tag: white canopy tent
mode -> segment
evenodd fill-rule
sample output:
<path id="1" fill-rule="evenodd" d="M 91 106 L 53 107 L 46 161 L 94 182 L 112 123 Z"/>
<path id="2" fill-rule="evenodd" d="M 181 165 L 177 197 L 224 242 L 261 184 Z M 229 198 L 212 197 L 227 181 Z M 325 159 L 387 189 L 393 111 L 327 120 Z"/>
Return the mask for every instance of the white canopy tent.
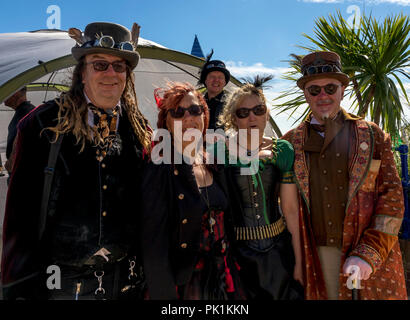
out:
<path id="1" fill-rule="evenodd" d="M 0 34 L 0 48 L 2 48 L 0 56 L 0 102 L 2 102 L 9 96 L 25 85 L 28 85 L 28 98 L 34 105 L 38 105 L 45 101 L 53 98 L 69 87 L 72 68 L 76 62 L 71 55 L 71 48 L 75 45 L 75 41 L 69 37 L 66 31 L 56 30 L 38 30 L 40 31 Z M 199 77 L 199 71 L 203 64 L 204 60 L 188 54 L 172 50 L 154 42 L 140 38 L 138 48 L 141 58 L 139 63 L 134 71 L 137 97 L 140 109 L 147 118 L 151 125 L 155 128 L 157 110 L 153 96 L 153 90 L 158 87 L 163 87 L 169 81 L 185 81 L 196 85 Z M 10 116 L 3 116 L 8 108 L 0 104 L 1 117 L 0 128 L 0 153 L 4 147 L 7 131 L 7 124 L 4 120 L 9 120 Z M 239 85 L 239 81 L 232 76 L 230 81 L 226 88 L 230 90 Z M 277 135 L 281 133 L 272 118 L 271 124 Z M 267 132 L 272 134 L 272 128 L 268 128 Z"/>

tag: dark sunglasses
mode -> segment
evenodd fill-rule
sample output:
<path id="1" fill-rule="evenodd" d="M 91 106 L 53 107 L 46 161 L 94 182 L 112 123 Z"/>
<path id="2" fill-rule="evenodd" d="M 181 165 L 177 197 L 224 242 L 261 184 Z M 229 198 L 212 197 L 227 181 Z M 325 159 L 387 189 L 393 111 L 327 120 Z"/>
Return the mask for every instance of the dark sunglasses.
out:
<path id="1" fill-rule="evenodd" d="M 102 60 L 97 60 L 95 61 L 86 63 L 88 64 L 92 64 L 95 71 L 106 71 L 108 68 L 111 64 L 115 72 L 120 73 L 122 73 L 126 71 L 126 67 L 127 67 L 126 63 L 122 61 L 110 62 Z"/>
<path id="2" fill-rule="evenodd" d="M 254 115 L 259 116 L 266 114 L 267 108 L 266 106 L 261 104 L 262 105 L 257 105 L 252 108 L 238 108 L 235 112 L 236 116 L 241 119 L 246 118 L 249 116 L 251 110 L 254 114 Z"/>
<path id="3" fill-rule="evenodd" d="M 174 118 L 183 118 L 185 114 L 186 111 L 188 111 L 190 115 L 195 116 L 200 116 L 204 111 L 204 109 L 202 105 L 194 105 L 194 104 L 186 108 L 179 106 L 175 109 L 169 109 L 169 111 L 170 115 Z"/>
<path id="4" fill-rule="evenodd" d="M 311 96 L 315 96 L 319 95 L 323 87 L 327 94 L 332 95 L 335 93 L 340 85 L 330 83 L 324 86 L 314 85 L 312 85 L 307 88 L 306 88 Z"/>
<path id="5" fill-rule="evenodd" d="M 332 65 L 328 64 L 329 65 L 311 66 L 309 67 L 304 70 L 303 75 L 306 76 L 318 74 L 322 73 L 337 72 L 341 72 L 340 68 L 336 65 Z"/>

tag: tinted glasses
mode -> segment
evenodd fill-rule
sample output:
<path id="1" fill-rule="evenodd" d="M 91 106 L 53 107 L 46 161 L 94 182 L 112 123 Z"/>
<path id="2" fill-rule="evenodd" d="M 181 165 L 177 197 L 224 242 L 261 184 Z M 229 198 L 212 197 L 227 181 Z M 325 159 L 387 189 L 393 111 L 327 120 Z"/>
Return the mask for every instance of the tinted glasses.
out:
<path id="1" fill-rule="evenodd" d="M 325 92 L 330 95 L 333 95 L 337 90 L 340 85 L 330 83 L 324 86 L 314 85 L 312 85 L 307 88 L 306 88 L 311 96 L 316 96 L 320 94 L 322 88 L 324 88 Z"/>
<path id="2" fill-rule="evenodd" d="M 260 116 L 266 114 L 267 109 L 266 106 L 261 104 L 262 105 L 257 105 L 252 108 L 238 108 L 235 112 L 236 116 L 241 119 L 246 118 L 248 117 L 251 111 L 255 114 L 253 115 Z"/>
<path id="3" fill-rule="evenodd" d="M 177 108 L 173 109 L 169 109 L 169 111 L 168 111 L 173 118 L 183 118 L 185 114 L 186 111 L 188 111 L 190 115 L 195 116 L 200 116 L 204 111 L 204 109 L 202 105 L 196 105 L 194 104 L 186 108 L 179 106 Z"/>
<path id="4" fill-rule="evenodd" d="M 106 71 L 108 68 L 111 64 L 115 72 L 120 73 L 125 72 L 127 67 L 126 62 L 122 61 L 110 62 L 103 60 L 97 60 L 95 61 L 86 63 L 88 64 L 92 64 L 95 71 Z"/>

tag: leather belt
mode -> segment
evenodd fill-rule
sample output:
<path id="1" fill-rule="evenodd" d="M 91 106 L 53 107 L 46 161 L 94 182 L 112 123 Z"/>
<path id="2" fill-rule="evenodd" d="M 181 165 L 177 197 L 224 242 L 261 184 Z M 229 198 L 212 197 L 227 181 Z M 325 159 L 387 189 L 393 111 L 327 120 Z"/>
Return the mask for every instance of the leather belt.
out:
<path id="1" fill-rule="evenodd" d="M 236 240 L 261 240 L 273 238 L 281 233 L 285 230 L 285 223 L 283 217 L 281 217 L 275 222 L 271 224 L 262 226 L 252 227 L 233 227 L 236 234 Z"/>

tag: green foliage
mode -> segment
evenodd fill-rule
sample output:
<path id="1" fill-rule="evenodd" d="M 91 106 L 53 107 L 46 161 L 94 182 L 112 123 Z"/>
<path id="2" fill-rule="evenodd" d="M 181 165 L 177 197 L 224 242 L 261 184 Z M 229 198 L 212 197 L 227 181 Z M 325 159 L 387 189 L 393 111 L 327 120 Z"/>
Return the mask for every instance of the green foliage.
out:
<path id="1" fill-rule="evenodd" d="M 311 41 L 313 45 L 309 47 L 298 46 L 311 52 L 318 51 L 334 51 L 340 55 L 343 66 L 343 72 L 349 75 L 351 82 L 345 92 L 353 101 L 352 108 L 361 116 L 369 115 L 371 120 L 380 125 L 383 129 L 391 134 L 393 141 L 397 140 L 402 123 L 403 108 L 400 97 L 409 104 L 408 96 L 401 78 L 410 79 L 410 74 L 404 69 L 410 66 L 409 34 L 410 30 L 410 22 L 408 16 L 399 15 L 394 17 L 386 17 L 382 23 L 371 17 L 362 17 L 360 21 L 360 27 L 356 29 L 350 27 L 339 12 L 334 16 L 330 15 L 327 20 L 323 17 L 317 19 L 314 31 L 315 37 L 304 34 L 305 37 Z M 274 105 L 279 113 L 288 111 L 293 115 L 295 111 L 305 104 L 303 93 L 296 85 L 275 99 L 290 98 L 286 103 Z M 294 82 L 301 76 L 300 71 L 301 56 L 291 55 L 292 59 L 288 61 L 292 69 L 283 78 Z M 302 115 L 296 122 L 306 115 L 309 107 L 305 105 L 305 109 Z"/>

